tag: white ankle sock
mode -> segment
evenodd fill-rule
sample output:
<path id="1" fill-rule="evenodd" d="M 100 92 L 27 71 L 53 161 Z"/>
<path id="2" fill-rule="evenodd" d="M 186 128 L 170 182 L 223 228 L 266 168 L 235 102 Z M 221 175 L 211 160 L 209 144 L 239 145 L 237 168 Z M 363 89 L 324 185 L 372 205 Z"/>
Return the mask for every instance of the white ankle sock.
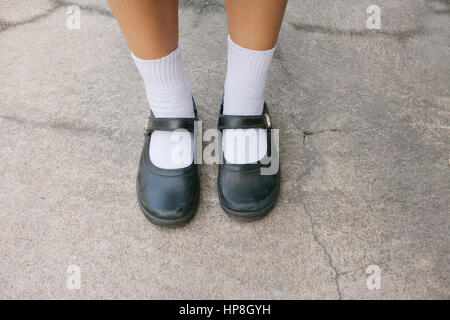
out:
<path id="1" fill-rule="evenodd" d="M 262 115 L 264 104 L 264 96 L 267 74 L 275 49 L 261 51 L 246 49 L 233 42 L 228 35 L 228 62 L 224 93 L 224 104 L 223 115 Z M 262 159 L 267 154 L 267 133 L 265 129 L 224 129 L 223 134 L 222 147 L 224 151 L 224 156 L 227 162 L 238 164 L 252 163 Z"/>
<path id="2" fill-rule="evenodd" d="M 145 60 L 138 58 L 132 53 L 136 65 L 145 83 L 147 97 L 152 111 L 155 117 L 180 118 L 193 118 L 194 114 L 191 90 L 185 73 L 181 55 L 181 51 L 178 46 L 173 52 L 163 58 L 152 60 Z M 187 167 L 193 162 L 193 134 L 189 132 L 182 132 L 174 134 L 166 131 L 153 131 L 151 137 L 149 152 L 151 161 L 158 167 L 165 169 L 175 169 Z"/>

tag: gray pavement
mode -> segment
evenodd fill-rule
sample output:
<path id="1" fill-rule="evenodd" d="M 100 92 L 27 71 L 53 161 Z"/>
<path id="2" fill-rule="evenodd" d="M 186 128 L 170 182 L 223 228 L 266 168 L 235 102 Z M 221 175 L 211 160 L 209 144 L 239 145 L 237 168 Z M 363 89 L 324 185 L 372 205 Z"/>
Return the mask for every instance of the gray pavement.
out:
<path id="1" fill-rule="evenodd" d="M 148 111 L 143 85 L 118 27 L 104 1 L 0 1 L 0 298 L 62 299 L 114 298 L 167 298 L 383 299 L 450 298 L 449 264 L 450 226 L 450 1 L 440 0 L 290 0 L 270 74 L 267 95 L 275 125 L 281 129 L 282 188 L 278 206 L 264 220 L 248 223 L 232 220 L 220 209 L 216 191 L 217 166 L 204 165 L 201 169 L 201 204 L 195 219 L 184 228 L 168 230 L 153 226 L 142 216 L 135 198 L 135 173 L 143 139 L 143 128 Z M 222 1 L 180 1 L 180 39 L 187 71 L 205 129 L 215 127 L 226 67 L 226 23 Z M 372 4 L 382 7 L 380 31 L 366 30 L 367 7 Z M 72 4 L 81 6 L 81 29 L 69 30 L 66 26 L 66 7 Z M 381 270 L 381 289 L 368 289 L 366 268 L 376 264 Z M 78 265 L 81 271 L 81 289 L 69 290 L 67 266 Z"/>

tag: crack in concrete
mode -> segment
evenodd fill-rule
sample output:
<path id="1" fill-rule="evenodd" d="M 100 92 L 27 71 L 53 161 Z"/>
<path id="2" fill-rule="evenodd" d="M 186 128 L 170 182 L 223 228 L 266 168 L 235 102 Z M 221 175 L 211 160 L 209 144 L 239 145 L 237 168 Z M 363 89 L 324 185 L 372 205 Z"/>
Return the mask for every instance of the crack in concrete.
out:
<path id="1" fill-rule="evenodd" d="M 432 11 L 436 14 L 450 14 L 450 8 L 447 6 L 450 6 L 450 1 L 448 0 L 429 0 L 426 2 L 431 3 L 441 3 L 446 8 L 438 8 L 440 9 L 431 8 Z"/>
<path id="2" fill-rule="evenodd" d="M 303 141 L 303 146 L 305 146 L 306 140 L 307 137 L 310 136 L 324 133 L 329 132 L 341 132 L 345 130 L 342 128 L 332 128 L 330 129 L 325 129 L 317 131 L 313 131 L 302 129 Z"/>
<path id="3" fill-rule="evenodd" d="M 62 0 L 50 0 L 55 5 L 42 13 L 19 21 L 13 22 L 2 19 L 0 19 L 0 32 L 6 31 L 10 28 L 12 28 L 23 25 L 36 22 L 50 15 L 63 7 L 72 6 L 70 5 L 77 6 L 82 10 L 99 14 L 103 16 L 112 17 L 112 14 L 108 11 L 103 9 L 79 4 Z"/>
<path id="4" fill-rule="evenodd" d="M 301 200 L 302 205 L 307 215 L 311 225 L 313 237 L 314 241 L 321 247 L 325 255 L 327 256 L 329 265 L 334 272 L 335 273 L 334 280 L 339 299 L 340 300 L 342 300 L 342 293 L 340 289 L 339 281 L 339 277 L 343 274 L 339 272 L 338 271 L 335 265 L 332 257 L 328 250 L 327 246 L 321 241 L 320 240 L 315 229 L 316 224 L 315 224 L 313 220 L 312 215 L 306 204 Z"/>
<path id="5" fill-rule="evenodd" d="M 439 14 L 447 15 L 450 14 L 450 9 L 442 9 L 440 10 L 434 10 L 434 13 Z"/>
<path id="6" fill-rule="evenodd" d="M 281 69 L 286 76 L 286 77 L 283 81 L 283 83 L 286 83 L 292 80 L 294 77 L 292 73 L 289 68 L 289 64 L 285 58 L 280 44 L 278 44 L 273 56 L 274 60 L 275 60 L 279 61 Z"/>
<path id="7" fill-rule="evenodd" d="M 20 21 L 13 22 L 1 19 L 0 20 L 0 32 L 2 32 L 10 28 L 11 28 L 23 25 L 30 23 L 33 23 L 51 14 L 60 8 L 60 6 L 56 6 L 49 9 L 44 12 L 44 13 L 36 15 L 33 16 Z"/>
<path id="8" fill-rule="evenodd" d="M 349 30 L 337 29 L 319 25 L 299 23 L 289 22 L 288 24 L 296 31 L 311 33 L 316 33 L 328 35 L 345 35 L 355 37 L 367 37 L 380 36 L 389 37 L 394 39 L 400 42 L 405 42 L 414 37 L 421 35 L 425 33 L 423 27 L 417 27 L 419 28 L 403 31 L 396 31 L 370 30 Z"/>
<path id="9" fill-rule="evenodd" d="M 217 3 L 217 2 L 204 1 L 200 2 L 191 0 L 186 0 L 184 1 L 180 1 L 179 6 L 182 9 L 190 9 L 196 11 L 196 18 L 193 24 L 193 28 L 197 28 L 202 20 L 204 15 L 204 14 L 208 14 L 211 12 L 224 12 L 224 6 L 221 2 Z"/>
<path id="10" fill-rule="evenodd" d="M 57 121 L 52 122 L 46 121 L 39 121 L 31 120 L 26 118 L 13 115 L 0 115 L 0 118 L 14 123 L 18 125 L 31 127 L 37 129 L 49 128 L 58 131 L 68 131 L 78 135 L 85 133 L 103 136 L 116 140 L 121 140 L 117 139 L 117 135 L 124 136 L 122 128 L 117 128 L 117 130 L 110 130 L 94 127 L 84 125 L 82 126 L 74 122 L 62 121 L 57 122 Z"/>
<path id="11" fill-rule="evenodd" d="M 15 22 L 11 22 L 6 20 L 0 19 L 0 32 L 4 31 L 10 28 L 35 22 L 39 20 L 48 16 L 61 8 L 71 6 L 78 6 L 82 10 L 95 13 L 104 16 L 109 17 L 113 17 L 113 14 L 108 10 L 92 6 L 79 4 L 71 1 L 61 0 L 50 0 L 51 3 L 53 3 L 53 7 L 45 11 L 44 13 L 30 17 L 20 21 Z M 197 27 L 204 14 L 211 12 L 224 12 L 224 6 L 220 3 L 201 2 L 196 2 L 192 1 L 186 1 L 180 2 L 180 8 L 185 8 L 194 10 L 198 12 L 198 18 L 194 23 L 194 27 Z"/>
<path id="12" fill-rule="evenodd" d="M 222 2 L 208 1 L 203 1 L 183 0 L 185 1 L 180 1 L 179 6 L 180 8 L 187 9 L 193 9 L 199 11 L 200 13 L 209 12 L 221 12 L 224 10 L 224 6 Z"/>
<path id="13" fill-rule="evenodd" d="M 325 243 L 320 240 L 316 230 L 316 225 L 314 222 L 311 212 L 306 204 L 303 199 L 305 194 L 301 191 L 300 201 L 309 220 L 314 241 L 321 247 L 324 253 L 328 260 L 328 264 L 335 274 L 333 278 L 338 296 L 339 300 L 342 300 L 342 292 L 340 288 L 339 282 L 339 278 L 343 273 L 339 272 L 336 267 L 333 259 Z M 307 137 L 328 132 L 341 132 L 345 129 L 339 128 L 332 128 L 330 129 L 326 129 L 315 131 L 313 131 L 302 129 L 303 139 L 303 146 L 305 146 Z M 311 173 L 311 167 L 309 158 L 307 158 L 307 169 L 303 175 L 299 178 L 302 180 Z M 301 184 L 301 190 L 303 185 Z"/>
<path id="14" fill-rule="evenodd" d="M 78 6 L 81 10 L 84 10 L 90 12 L 96 13 L 103 16 L 109 17 L 113 17 L 113 14 L 109 11 L 105 9 L 100 8 L 91 6 L 78 4 L 74 2 L 62 0 L 50 0 L 54 3 L 60 7 L 74 6 Z"/>

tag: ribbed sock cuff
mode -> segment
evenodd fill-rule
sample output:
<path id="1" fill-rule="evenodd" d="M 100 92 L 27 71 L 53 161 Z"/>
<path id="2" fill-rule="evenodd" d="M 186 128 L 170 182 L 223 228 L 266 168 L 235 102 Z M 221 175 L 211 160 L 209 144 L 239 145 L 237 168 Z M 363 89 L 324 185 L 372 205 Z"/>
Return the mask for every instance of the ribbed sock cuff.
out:
<path id="1" fill-rule="evenodd" d="M 228 76 L 234 76 L 234 73 L 239 72 L 238 76 L 242 77 L 242 80 L 250 82 L 265 81 L 267 73 L 275 51 L 276 47 L 271 49 L 262 51 L 249 49 L 240 46 L 233 41 L 229 35 L 228 38 Z"/>
<path id="2" fill-rule="evenodd" d="M 228 36 L 228 52 L 227 75 L 225 82 L 224 105 L 224 114 L 229 115 L 261 115 L 264 103 L 264 96 L 267 78 L 267 73 L 276 48 L 261 51 L 244 48 L 233 42 L 230 36 Z"/>
<path id="3" fill-rule="evenodd" d="M 166 91 L 185 83 L 187 80 L 184 70 L 180 47 L 178 46 L 176 49 L 166 56 L 158 59 L 148 60 L 144 60 L 137 57 L 132 53 L 131 54 L 135 62 L 137 67 L 141 74 L 147 87 L 149 87 L 154 91 Z"/>
<path id="4" fill-rule="evenodd" d="M 153 113 L 157 117 L 194 117 L 194 113 L 192 105 L 192 96 L 190 86 L 184 71 L 180 48 L 178 47 L 174 51 L 162 58 L 150 60 L 144 60 L 137 57 L 132 53 L 131 54 L 140 73 L 143 79 L 145 84 L 148 101 Z"/>

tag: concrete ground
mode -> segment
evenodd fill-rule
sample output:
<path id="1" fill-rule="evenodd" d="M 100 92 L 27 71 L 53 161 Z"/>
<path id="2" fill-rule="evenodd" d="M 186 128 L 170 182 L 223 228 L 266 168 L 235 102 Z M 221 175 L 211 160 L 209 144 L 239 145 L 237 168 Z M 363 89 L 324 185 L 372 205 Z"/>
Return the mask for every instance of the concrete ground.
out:
<path id="1" fill-rule="evenodd" d="M 275 58 L 271 67 L 267 96 L 275 125 L 281 129 L 282 188 L 278 206 L 262 221 L 243 223 L 230 218 L 220 209 L 216 191 L 217 166 L 201 166 L 201 204 L 195 219 L 184 228 L 166 230 L 148 224 L 138 207 L 135 194 L 135 174 L 143 140 L 143 128 L 148 111 L 143 85 L 119 29 L 104 1 L 2 0 L 0 10 L 0 298 L 60 299 L 64 298 L 239 299 L 422 299 L 450 298 L 449 264 L 450 146 L 450 2 L 446 0 L 290 0 Z M 226 67 L 226 23 L 222 1 L 180 1 L 180 40 L 189 77 L 205 129 L 215 127 Z M 81 29 L 71 30 L 66 27 L 66 7 L 74 4 L 81 7 Z M 367 7 L 373 3 L 381 7 L 381 30 L 367 30 Z M 381 289 L 368 289 L 366 269 L 372 264 L 380 267 Z M 80 266 L 81 288 L 70 290 L 75 275 L 68 266 Z"/>

